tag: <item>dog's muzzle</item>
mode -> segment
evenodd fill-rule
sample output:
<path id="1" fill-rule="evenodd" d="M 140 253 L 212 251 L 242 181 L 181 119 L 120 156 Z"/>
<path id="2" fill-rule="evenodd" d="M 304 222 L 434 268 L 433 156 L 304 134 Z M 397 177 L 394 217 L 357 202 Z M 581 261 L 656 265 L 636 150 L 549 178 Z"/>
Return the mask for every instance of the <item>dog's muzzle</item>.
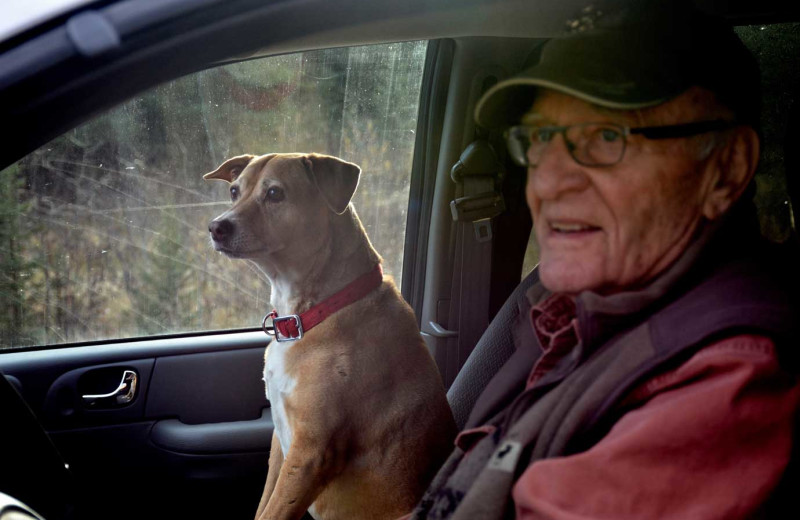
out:
<path id="1" fill-rule="evenodd" d="M 215 220 L 211 221 L 208 228 L 212 238 L 216 242 L 224 242 L 232 236 L 235 230 L 234 224 L 229 219 L 223 219 L 221 220 Z"/>

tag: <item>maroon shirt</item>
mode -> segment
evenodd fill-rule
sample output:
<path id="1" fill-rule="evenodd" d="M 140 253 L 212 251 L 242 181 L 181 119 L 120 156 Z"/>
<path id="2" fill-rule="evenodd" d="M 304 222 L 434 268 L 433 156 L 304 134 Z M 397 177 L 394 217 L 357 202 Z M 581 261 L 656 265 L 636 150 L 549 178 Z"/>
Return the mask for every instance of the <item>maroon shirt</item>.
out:
<path id="1" fill-rule="evenodd" d="M 628 410 L 601 441 L 583 453 L 533 462 L 512 489 L 518 519 L 556 519 L 560 520 L 670 518 L 746 518 L 753 514 L 774 490 L 787 465 L 791 451 L 794 413 L 800 399 L 800 382 L 780 369 L 772 340 L 754 335 L 737 335 L 706 346 L 678 368 L 658 374 L 634 389 L 621 404 Z M 555 294 L 530 310 L 532 325 L 545 350 L 532 369 L 526 385 L 531 386 L 569 352 L 578 341 L 575 305 L 570 297 Z"/>

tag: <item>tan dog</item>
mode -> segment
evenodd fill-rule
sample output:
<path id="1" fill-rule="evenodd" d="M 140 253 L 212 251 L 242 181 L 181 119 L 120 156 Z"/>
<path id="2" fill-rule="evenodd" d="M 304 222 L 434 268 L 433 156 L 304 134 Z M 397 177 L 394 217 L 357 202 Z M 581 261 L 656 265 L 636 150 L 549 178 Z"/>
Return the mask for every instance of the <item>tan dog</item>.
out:
<path id="1" fill-rule="evenodd" d="M 307 509 L 318 519 L 394 519 L 412 510 L 432 477 L 451 450 L 455 427 L 439 373 L 421 338 L 414 315 L 391 281 L 383 280 L 377 267 L 381 260 L 371 244 L 350 202 L 359 181 L 360 167 L 334 157 L 314 154 L 272 154 L 258 157 L 249 155 L 232 158 L 203 178 L 228 181 L 234 206 L 214 220 L 209 227 L 215 248 L 229 256 L 251 260 L 266 274 L 272 285 L 271 304 L 283 315 L 296 315 L 320 308 L 319 304 L 352 283 L 377 275 L 376 285 L 367 287 L 367 294 L 337 310 L 296 341 L 270 342 L 265 359 L 265 382 L 275 425 L 266 484 L 256 518 L 262 520 L 299 519 Z"/>

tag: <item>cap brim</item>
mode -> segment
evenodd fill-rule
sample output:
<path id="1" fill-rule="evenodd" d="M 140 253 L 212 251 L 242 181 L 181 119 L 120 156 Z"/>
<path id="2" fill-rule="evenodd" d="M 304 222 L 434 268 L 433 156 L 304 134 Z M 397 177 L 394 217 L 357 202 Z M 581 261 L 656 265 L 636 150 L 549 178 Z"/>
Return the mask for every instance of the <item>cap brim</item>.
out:
<path id="1" fill-rule="evenodd" d="M 640 92 L 638 96 L 631 96 L 630 92 L 619 91 L 617 96 L 608 95 L 608 91 L 615 86 L 599 85 L 595 84 L 593 89 L 580 88 L 567 82 L 544 77 L 540 73 L 539 77 L 527 77 L 521 76 L 501 81 L 489 89 L 480 99 L 475 108 L 474 116 L 477 123 L 481 126 L 492 129 L 508 126 L 518 123 L 520 119 L 531 107 L 536 96 L 536 90 L 540 88 L 551 89 L 577 98 L 592 104 L 611 109 L 634 110 L 657 105 L 671 98 L 673 93 L 661 92 Z M 606 95 L 597 95 L 601 91 Z"/>

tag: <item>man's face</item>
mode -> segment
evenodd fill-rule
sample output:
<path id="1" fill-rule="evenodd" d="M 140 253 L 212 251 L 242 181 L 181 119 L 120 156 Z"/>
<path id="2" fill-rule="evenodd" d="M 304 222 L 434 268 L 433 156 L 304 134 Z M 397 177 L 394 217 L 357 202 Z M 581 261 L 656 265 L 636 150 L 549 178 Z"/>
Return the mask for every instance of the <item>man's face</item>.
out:
<path id="1" fill-rule="evenodd" d="M 545 287 L 554 292 L 576 293 L 587 290 L 608 294 L 640 286 L 652 279 L 681 255 L 703 222 L 702 209 L 711 184 L 706 160 L 698 159 L 697 147 L 685 139 L 649 140 L 637 135 L 627 137 L 627 146 L 623 159 L 611 167 L 583 167 L 571 158 L 562 135 L 557 135 L 549 145 L 535 167 L 529 167 L 526 193 L 540 250 L 539 274 Z M 633 112 L 604 110 L 570 96 L 553 91 L 543 90 L 522 120 L 523 124 L 566 125 L 588 122 L 608 122 L 631 126 L 663 125 L 702 120 L 690 96 L 681 96 L 646 112 L 646 121 Z"/>

